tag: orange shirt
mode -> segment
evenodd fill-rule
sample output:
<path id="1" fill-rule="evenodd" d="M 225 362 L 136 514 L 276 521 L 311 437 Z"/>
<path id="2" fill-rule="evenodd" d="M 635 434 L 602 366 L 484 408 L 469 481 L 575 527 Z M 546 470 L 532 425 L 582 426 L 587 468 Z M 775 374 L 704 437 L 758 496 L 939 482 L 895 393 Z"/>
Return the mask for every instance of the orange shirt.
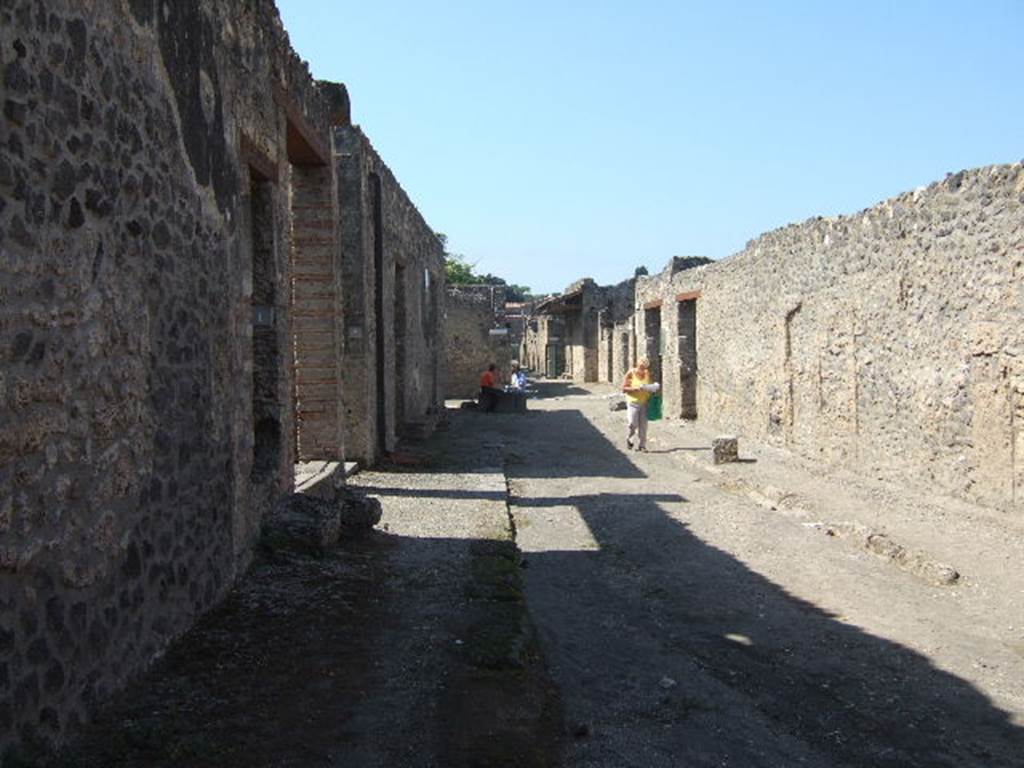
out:
<path id="1" fill-rule="evenodd" d="M 488 370 L 482 373 L 480 379 L 480 386 L 483 388 L 495 388 L 496 384 L 496 377 L 493 371 Z"/>

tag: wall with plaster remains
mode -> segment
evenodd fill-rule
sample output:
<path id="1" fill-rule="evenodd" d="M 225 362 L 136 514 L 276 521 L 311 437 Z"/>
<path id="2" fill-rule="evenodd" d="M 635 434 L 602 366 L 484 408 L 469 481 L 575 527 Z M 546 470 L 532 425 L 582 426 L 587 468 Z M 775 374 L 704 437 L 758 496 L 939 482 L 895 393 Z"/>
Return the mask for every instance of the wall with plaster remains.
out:
<path id="1" fill-rule="evenodd" d="M 371 465 L 385 452 L 393 450 L 400 435 L 431 430 L 443 411 L 442 383 L 444 263 L 443 246 L 358 126 L 338 126 L 334 133 L 335 161 L 339 192 L 339 226 L 341 239 L 345 328 L 345 358 L 342 374 L 347 457 Z"/>
<path id="2" fill-rule="evenodd" d="M 262 516 L 278 496 L 290 491 L 294 458 L 289 265 L 302 246 L 292 242 L 289 187 L 316 162 L 315 144 L 326 146 L 329 116 L 305 67 L 292 52 L 271 0 L 166 2 L 10 1 L 0 4 L 0 62 L 4 107 L 0 133 L 0 513 L 0 751 L 18 741 L 56 742 L 221 596 L 249 561 Z M 330 180 L 317 194 L 333 205 Z"/>
<path id="3" fill-rule="evenodd" d="M 642 307 L 660 302 L 660 331 L 664 339 L 665 413 L 680 416 L 680 311 L 688 298 L 696 308 L 696 407 L 699 417 L 725 430 L 774 442 L 829 463 L 850 464 L 863 471 L 929 485 L 992 506 L 1020 510 L 1024 478 L 1024 439 L 1021 427 L 1024 398 L 1024 172 L 1020 163 L 966 171 L 884 202 L 853 216 L 812 220 L 764 234 L 737 255 L 716 264 L 638 279 L 636 326 L 641 349 L 649 340 Z"/>
<path id="4" fill-rule="evenodd" d="M 512 358 L 519 353 L 512 345 L 505 321 L 505 301 L 506 291 L 503 286 L 481 285 L 448 285 L 445 294 L 445 396 L 449 398 L 475 398 L 480 392 L 480 375 L 490 362 L 497 365 L 503 381 L 507 382 Z"/>

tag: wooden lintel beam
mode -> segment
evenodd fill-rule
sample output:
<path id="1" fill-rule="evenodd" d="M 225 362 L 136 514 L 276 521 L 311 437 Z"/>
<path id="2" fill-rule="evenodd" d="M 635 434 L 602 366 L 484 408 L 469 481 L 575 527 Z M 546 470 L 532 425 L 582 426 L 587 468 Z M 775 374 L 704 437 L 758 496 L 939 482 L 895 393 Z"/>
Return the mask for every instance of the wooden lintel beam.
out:
<path id="1" fill-rule="evenodd" d="M 280 175 L 277 161 L 265 152 L 240 129 L 238 137 L 239 155 L 242 162 L 249 166 L 251 175 L 258 180 L 278 183 Z"/>
<path id="2" fill-rule="evenodd" d="M 279 84 L 274 85 L 275 100 L 285 112 L 287 124 L 287 153 L 289 162 L 294 165 L 321 166 L 329 164 L 330 153 L 305 116 L 284 88 Z"/>

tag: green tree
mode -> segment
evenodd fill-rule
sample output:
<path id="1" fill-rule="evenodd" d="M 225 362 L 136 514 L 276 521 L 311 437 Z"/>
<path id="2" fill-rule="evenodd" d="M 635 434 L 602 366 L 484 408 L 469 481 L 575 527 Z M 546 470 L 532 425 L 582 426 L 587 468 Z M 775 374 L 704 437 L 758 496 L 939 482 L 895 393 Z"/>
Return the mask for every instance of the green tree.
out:
<path id="1" fill-rule="evenodd" d="M 461 285 L 476 284 L 480 282 L 477 276 L 473 273 L 472 268 L 474 266 L 467 262 L 463 256 L 459 254 L 447 254 L 445 259 L 446 277 L 446 282 L 449 284 Z"/>
<path id="2" fill-rule="evenodd" d="M 480 276 L 474 272 L 475 262 L 471 262 L 462 254 L 448 252 L 448 237 L 443 233 L 435 233 L 441 245 L 445 257 L 446 275 L 447 284 L 461 285 L 478 284 L 500 286 L 506 286 L 506 300 L 514 302 L 528 301 L 534 298 L 531 293 L 529 287 L 508 283 L 504 278 L 488 273 Z"/>

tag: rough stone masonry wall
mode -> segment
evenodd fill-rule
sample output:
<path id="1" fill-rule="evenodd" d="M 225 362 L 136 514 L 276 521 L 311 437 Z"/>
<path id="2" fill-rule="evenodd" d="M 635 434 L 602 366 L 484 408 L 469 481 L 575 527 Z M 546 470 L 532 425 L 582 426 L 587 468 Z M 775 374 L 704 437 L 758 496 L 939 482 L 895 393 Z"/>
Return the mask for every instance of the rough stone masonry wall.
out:
<path id="1" fill-rule="evenodd" d="M 254 384 L 254 368 L 273 345 L 285 356 L 288 342 L 288 215 L 286 171 L 252 203 L 248 154 L 271 175 L 284 165 L 285 118 L 274 94 L 279 85 L 313 125 L 322 125 L 314 84 L 289 47 L 272 1 L 7 0 L 0 5 L 0 69 L 3 115 L 0 121 L 0 674 L 0 751 L 19 741 L 60 741 L 68 730 L 218 599 L 248 560 L 260 508 L 291 485 L 290 369 L 286 365 Z M 253 252 L 269 260 L 264 276 L 272 281 L 270 338 L 253 339 Z M 254 478 L 255 408 L 276 422 L 280 448 Z"/>
<path id="2" fill-rule="evenodd" d="M 848 217 L 812 220 L 762 235 L 739 254 L 714 265 L 638 280 L 638 304 L 662 299 L 662 332 L 673 338 L 680 292 L 701 291 L 697 300 L 698 416 L 727 430 L 789 446 L 801 453 L 905 481 L 922 482 L 988 505 L 1020 511 L 1024 480 L 1024 172 L 1020 163 L 961 172 Z M 666 412 L 673 393 L 666 381 Z"/>
<path id="3" fill-rule="evenodd" d="M 598 381 L 598 341 L 599 337 L 598 312 L 603 305 L 603 296 L 602 291 L 591 278 L 582 278 L 566 288 L 564 295 L 580 292 L 579 309 L 565 313 L 565 340 L 566 370 L 576 382 L 591 382 Z"/>
<path id="4" fill-rule="evenodd" d="M 334 128 L 343 268 L 346 360 L 342 372 L 347 457 L 372 465 L 384 450 L 392 450 L 405 428 L 431 425 L 443 408 L 442 373 L 442 300 L 444 288 L 443 246 L 358 126 L 345 125 Z M 378 367 L 383 372 L 383 389 L 378 386 Z M 377 425 L 383 420 L 383 432 Z"/>
<path id="5" fill-rule="evenodd" d="M 495 363 L 506 381 L 513 356 L 519 352 L 513 348 L 508 335 L 491 335 L 490 330 L 504 327 L 503 316 L 506 292 L 504 287 L 487 285 L 448 285 L 445 292 L 445 396 L 451 398 L 475 398 L 480 392 L 479 376 L 489 363 Z"/>
<path id="6" fill-rule="evenodd" d="M 631 278 L 612 286 L 602 287 L 604 307 L 599 312 L 598 380 L 603 382 L 620 383 L 624 378 L 626 372 L 633 363 L 631 347 L 632 337 L 632 325 L 635 297 L 635 278 Z"/>

